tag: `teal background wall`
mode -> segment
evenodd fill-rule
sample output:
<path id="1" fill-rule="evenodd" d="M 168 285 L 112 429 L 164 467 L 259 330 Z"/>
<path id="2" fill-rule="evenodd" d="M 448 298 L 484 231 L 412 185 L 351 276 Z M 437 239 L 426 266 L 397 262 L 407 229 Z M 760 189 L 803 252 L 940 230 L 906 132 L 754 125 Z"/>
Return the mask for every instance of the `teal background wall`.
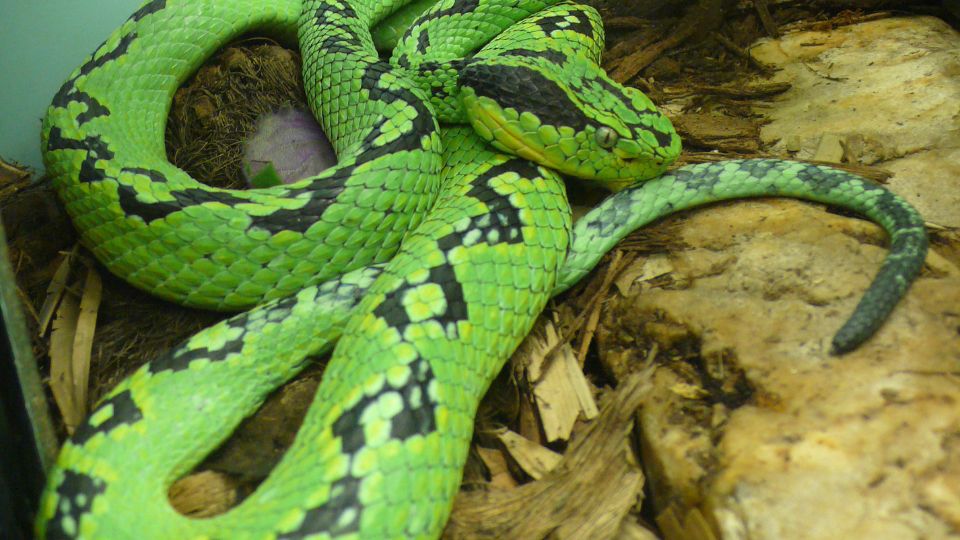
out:
<path id="1" fill-rule="evenodd" d="M 40 121 L 52 97 L 72 70 L 139 6 L 142 0 L 0 0 L 0 156 L 42 171 L 39 143 Z"/>

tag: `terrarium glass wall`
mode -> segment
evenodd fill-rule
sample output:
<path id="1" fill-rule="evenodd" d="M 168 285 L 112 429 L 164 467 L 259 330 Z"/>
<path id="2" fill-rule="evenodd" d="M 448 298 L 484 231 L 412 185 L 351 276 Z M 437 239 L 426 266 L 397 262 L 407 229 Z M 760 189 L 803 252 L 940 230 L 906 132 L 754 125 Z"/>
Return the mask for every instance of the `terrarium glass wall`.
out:
<path id="1" fill-rule="evenodd" d="M 16 161 L 40 171 L 42 167 L 39 145 L 40 120 L 53 95 L 72 70 L 128 16 L 138 7 L 142 0 L 0 0 L 0 114 L 0 157 Z"/>

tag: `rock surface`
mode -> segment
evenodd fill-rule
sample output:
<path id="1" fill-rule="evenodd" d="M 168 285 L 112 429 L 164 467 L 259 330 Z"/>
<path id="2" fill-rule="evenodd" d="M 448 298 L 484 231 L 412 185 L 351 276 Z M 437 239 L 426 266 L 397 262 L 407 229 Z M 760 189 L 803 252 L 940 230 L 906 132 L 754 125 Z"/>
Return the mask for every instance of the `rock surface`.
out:
<path id="1" fill-rule="evenodd" d="M 751 51 L 756 59 L 780 67 L 772 82 L 788 82 L 794 87 L 778 99 L 771 111 L 763 111 L 772 121 L 760 132 L 763 141 L 774 144 L 772 150 L 801 158 L 877 165 L 896 173 L 889 186 L 915 204 L 928 221 L 950 227 L 960 227 L 960 193 L 955 184 L 960 172 L 960 35 L 942 20 L 930 17 L 884 19 L 835 29 L 828 32 L 798 32 L 777 40 L 763 40 Z"/>
<path id="2" fill-rule="evenodd" d="M 874 224 L 833 214 L 818 206 L 784 199 L 723 204 L 666 221 L 675 242 L 665 253 L 639 259 L 616 280 L 623 294 L 611 298 L 596 337 L 603 363 L 614 374 L 657 350 L 656 395 L 641 412 L 644 458 L 658 514 L 703 512 L 724 539 L 960 538 L 960 264 L 956 250 L 934 241 L 923 273 L 877 335 L 858 350 L 839 358 L 828 355 L 830 338 L 851 311 L 886 255 L 885 234 Z M 781 152 L 820 160 L 829 147 L 838 145 L 843 151 L 833 157 L 874 164 L 899 173 L 891 187 L 914 203 L 929 221 L 948 226 L 960 226 L 960 187 L 956 183 L 960 94 L 956 77 L 958 36 L 935 19 L 882 20 L 822 33 L 794 34 L 759 47 L 764 62 L 779 61 L 794 88 L 765 111 L 773 121 L 764 131 Z"/>

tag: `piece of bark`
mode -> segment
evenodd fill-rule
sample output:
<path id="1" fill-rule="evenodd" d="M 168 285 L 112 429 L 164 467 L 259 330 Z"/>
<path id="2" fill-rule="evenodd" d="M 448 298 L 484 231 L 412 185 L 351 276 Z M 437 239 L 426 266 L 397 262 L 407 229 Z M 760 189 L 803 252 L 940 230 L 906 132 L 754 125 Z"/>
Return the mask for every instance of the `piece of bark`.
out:
<path id="1" fill-rule="evenodd" d="M 524 539 L 555 538 L 587 538 L 601 540 L 616 537 L 625 518 L 641 497 L 644 478 L 628 441 L 635 412 L 644 400 L 648 391 L 649 371 L 630 376 L 623 381 L 617 391 L 606 396 L 599 417 L 575 437 L 561 463 L 543 479 L 509 490 L 482 490 L 460 493 L 456 500 L 453 514 L 444 532 L 444 538 L 453 539 L 473 538 Z"/>

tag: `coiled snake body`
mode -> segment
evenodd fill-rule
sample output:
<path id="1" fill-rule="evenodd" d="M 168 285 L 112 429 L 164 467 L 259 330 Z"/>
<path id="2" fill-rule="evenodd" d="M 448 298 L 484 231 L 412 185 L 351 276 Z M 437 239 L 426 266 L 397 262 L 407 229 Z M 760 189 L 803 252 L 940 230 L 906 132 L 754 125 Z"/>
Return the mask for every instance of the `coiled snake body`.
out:
<path id="1" fill-rule="evenodd" d="M 581 278 L 612 245 L 633 229 L 669 213 L 722 199 L 770 195 L 794 196 L 852 208 L 879 223 L 891 234 L 891 252 L 854 314 L 833 341 L 837 353 L 853 349 L 877 329 L 921 267 L 927 244 L 919 214 L 885 189 L 833 169 L 775 160 L 749 160 L 686 167 L 662 174 L 679 152 L 679 140 L 669 123 L 641 93 L 614 83 L 597 66 L 604 38 L 596 12 L 573 4 L 524 0 L 441 0 L 412 23 L 387 63 L 376 54 L 369 28 L 409 2 L 346 0 L 153 0 L 143 5 L 64 85 L 52 103 L 43 126 L 44 163 L 84 243 L 111 272 L 156 295 L 195 307 L 247 311 L 201 332 L 141 369 L 109 393 L 63 448 L 42 500 L 36 531 L 41 538 L 339 538 L 436 537 L 442 529 L 460 479 L 479 398 L 550 298 Z M 290 185 L 240 192 L 203 186 L 166 161 L 163 145 L 164 123 L 173 91 L 219 46 L 253 30 L 301 41 L 304 81 L 315 113 L 335 146 L 339 162 L 333 169 Z M 335 345 L 318 394 L 293 445 L 263 484 L 239 506 L 218 517 L 196 521 L 180 515 L 165 501 L 169 483 L 190 470 L 277 386 Z M 562 181 L 554 170 L 621 190 L 572 227 Z M 438 128 L 437 120 L 472 125 Z"/>

